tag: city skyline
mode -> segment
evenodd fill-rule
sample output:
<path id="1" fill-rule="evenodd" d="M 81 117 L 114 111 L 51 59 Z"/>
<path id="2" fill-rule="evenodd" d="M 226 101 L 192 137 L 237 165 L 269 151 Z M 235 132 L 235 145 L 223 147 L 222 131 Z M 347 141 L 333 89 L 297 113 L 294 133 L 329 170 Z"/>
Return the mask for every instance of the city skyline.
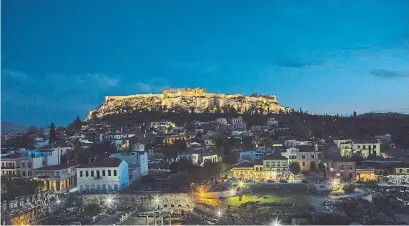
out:
<path id="1" fill-rule="evenodd" d="M 2 120 L 27 125 L 44 126 L 54 122 L 58 125 L 68 125 L 78 114 L 83 120 L 89 111 L 103 103 L 104 96 L 159 92 L 165 87 L 177 88 L 182 87 L 190 88 L 203 87 L 209 92 L 250 94 L 256 93 L 277 95 L 280 104 L 296 109 L 301 108 L 310 112 L 349 115 L 353 112 L 394 112 L 409 113 L 409 28 L 405 24 L 409 19 L 409 2 L 404 0 L 354 1 L 311 1 L 308 5 L 298 1 L 266 1 L 259 4 L 251 4 L 247 1 L 207 2 L 171 2 L 163 1 L 159 4 L 139 1 L 120 3 L 113 1 L 89 1 L 74 2 L 62 0 L 57 2 L 36 3 L 28 1 L 2 1 Z"/>

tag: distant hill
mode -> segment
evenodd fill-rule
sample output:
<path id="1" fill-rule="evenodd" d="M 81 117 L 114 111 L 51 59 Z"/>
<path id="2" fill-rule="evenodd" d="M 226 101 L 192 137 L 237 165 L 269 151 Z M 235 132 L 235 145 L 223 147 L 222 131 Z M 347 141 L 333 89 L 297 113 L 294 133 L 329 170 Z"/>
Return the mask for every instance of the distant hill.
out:
<path id="1" fill-rule="evenodd" d="M 7 122 L 1 122 L 1 133 L 4 134 L 13 134 L 22 132 L 26 132 L 28 128 L 29 127 L 13 123 Z"/>

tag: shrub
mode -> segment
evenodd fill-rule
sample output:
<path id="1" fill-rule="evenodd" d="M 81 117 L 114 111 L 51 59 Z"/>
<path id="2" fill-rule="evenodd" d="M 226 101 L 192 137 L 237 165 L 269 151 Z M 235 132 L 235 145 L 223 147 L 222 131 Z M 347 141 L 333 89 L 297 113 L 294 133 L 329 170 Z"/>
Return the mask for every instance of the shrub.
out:
<path id="1" fill-rule="evenodd" d="M 344 185 L 343 189 L 346 194 L 351 194 L 355 189 L 355 185 L 353 184 L 348 184 Z"/>

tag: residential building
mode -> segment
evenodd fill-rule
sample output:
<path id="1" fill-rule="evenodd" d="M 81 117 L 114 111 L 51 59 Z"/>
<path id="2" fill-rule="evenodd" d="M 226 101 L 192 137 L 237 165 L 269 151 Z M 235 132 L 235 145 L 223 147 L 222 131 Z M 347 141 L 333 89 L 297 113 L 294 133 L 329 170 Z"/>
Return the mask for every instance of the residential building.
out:
<path id="1" fill-rule="evenodd" d="M 103 139 L 104 141 L 108 141 L 112 142 L 114 146 L 115 146 L 117 151 L 121 151 L 124 149 L 122 149 L 123 147 L 125 136 L 124 134 L 117 132 L 115 133 L 110 133 L 103 135 Z"/>
<path id="2" fill-rule="evenodd" d="M 356 175 L 355 180 L 358 181 L 368 182 L 369 181 L 377 181 L 379 180 L 379 176 L 376 172 L 375 167 L 371 165 L 363 163 L 356 166 Z"/>
<path id="3" fill-rule="evenodd" d="M 177 156 L 177 160 L 184 159 L 191 160 L 193 164 L 198 165 L 202 165 L 206 162 L 218 162 L 220 159 L 217 154 L 209 151 L 205 151 L 200 145 L 196 143 L 192 143 L 190 147 L 188 147 L 186 151 L 180 152 Z"/>
<path id="4" fill-rule="evenodd" d="M 122 153 L 117 153 L 111 154 L 110 158 L 117 158 L 122 160 L 128 163 L 129 172 L 130 178 L 133 181 L 139 179 L 143 176 L 147 175 L 149 170 L 148 167 L 148 152 L 144 151 L 134 151 L 130 152 Z"/>
<path id="5" fill-rule="evenodd" d="M 27 158 L 26 154 L 24 153 L 17 153 L 15 154 L 11 154 L 6 156 L 2 156 L 1 159 L 1 176 L 13 177 L 17 177 L 28 178 L 32 176 L 32 163 L 31 159 Z"/>
<path id="6" fill-rule="evenodd" d="M 285 152 L 281 154 L 286 157 L 290 162 L 293 161 L 298 161 L 300 165 L 300 168 L 301 172 L 316 171 L 318 168 L 319 164 L 321 164 L 322 158 L 322 153 L 318 151 L 317 152 L 317 147 L 312 145 L 298 145 L 298 146 L 287 148 Z"/>
<path id="7" fill-rule="evenodd" d="M 387 142 L 391 142 L 392 140 L 392 135 L 388 133 L 384 135 L 375 135 L 375 139 L 377 139 L 379 141 Z"/>
<path id="8" fill-rule="evenodd" d="M 45 190 L 56 192 L 65 192 L 71 188 L 76 187 L 76 165 L 60 164 L 62 165 L 47 166 L 33 170 L 33 178 L 40 181 L 43 181 L 45 185 Z"/>
<path id="9" fill-rule="evenodd" d="M 232 169 L 234 177 L 238 179 L 245 180 L 267 181 L 272 180 L 274 181 L 282 179 L 288 179 L 290 175 L 288 160 L 287 158 L 283 156 L 279 153 L 274 153 L 261 158 L 263 159 L 258 159 L 253 162 L 248 160 L 241 161 L 235 165 Z"/>
<path id="10" fill-rule="evenodd" d="M 169 128 L 175 127 L 175 124 L 169 121 L 157 121 L 155 122 L 151 122 L 150 125 L 151 128 L 159 129 L 163 129 L 165 130 Z"/>
<path id="11" fill-rule="evenodd" d="M 340 154 L 335 154 L 337 155 L 329 155 L 327 160 L 326 163 L 327 171 L 328 171 L 327 175 L 328 175 L 334 179 L 339 179 L 345 181 L 355 181 L 356 173 L 356 162 L 348 159 L 339 155 Z"/>
<path id="12" fill-rule="evenodd" d="M 236 118 L 232 118 L 231 121 L 231 129 L 236 130 L 242 131 L 246 130 L 246 125 L 247 125 L 246 123 L 241 116 L 240 116 Z"/>
<path id="13" fill-rule="evenodd" d="M 80 192 L 94 192 L 101 191 L 103 192 L 118 191 L 129 186 L 129 173 L 128 164 L 126 161 L 115 158 L 109 158 L 99 161 L 77 167 L 77 186 Z"/>
<path id="14" fill-rule="evenodd" d="M 204 144 L 206 150 L 212 148 L 216 146 L 216 144 L 215 140 L 208 138 L 203 140 Z"/>
<path id="15" fill-rule="evenodd" d="M 62 162 L 60 162 L 61 156 L 65 154 L 69 149 L 65 149 L 53 148 L 54 149 L 35 150 L 31 150 L 27 152 L 27 156 L 31 159 L 32 163 L 32 168 L 35 169 L 41 168 L 47 166 L 51 166 L 58 165 Z"/>
<path id="16" fill-rule="evenodd" d="M 361 157 L 367 158 L 372 155 L 375 156 L 380 156 L 381 154 L 381 143 L 380 143 L 376 140 L 338 140 L 334 141 L 340 149 L 340 155 L 346 157 L 350 157 L 354 154 L 359 154 L 363 156 Z"/>
<path id="17" fill-rule="evenodd" d="M 161 136 L 160 136 L 163 140 L 163 144 L 166 145 L 170 145 L 174 143 L 176 139 L 177 140 L 182 140 L 184 139 L 184 135 L 182 134 L 165 134 Z"/>
<path id="18" fill-rule="evenodd" d="M 217 118 L 216 121 L 218 124 L 227 125 L 228 123 L 226 118 Z"/>
<path id="19" fill-rule="evenodd" d="M 261 159 L 266 156 L 273 153 L 273 150 L 268 148 L 263 147 L 265 146 L 260 146 L 255 149 L 250 151 L 246 151 L 240 152 L 240 160 L 248 160 L 253 162 L 254 161 L 257 159 Z"/>
<path id="20" fill-rule="evenodd" d="M 271 117 L 270 116 L 267 120 L 267 123 L 265 123 L 269 126 L 278 126 L 278 122 L 275 118 Z"/>

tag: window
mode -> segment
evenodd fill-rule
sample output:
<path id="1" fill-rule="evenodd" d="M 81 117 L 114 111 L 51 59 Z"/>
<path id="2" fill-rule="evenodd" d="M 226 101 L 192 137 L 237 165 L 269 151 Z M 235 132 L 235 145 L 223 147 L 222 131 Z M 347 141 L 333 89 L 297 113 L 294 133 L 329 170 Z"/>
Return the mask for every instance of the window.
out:
<path id="1" fill-rule="evenodd" d="M 80 171 L 80 177 L 83 177 L 83 171 Z"/>
<path id="2" fill-rule="evenodd" d="M 99 178 L 100 176 L 100 171 L 98 169 L 96 172 L 97 177 Z"/>
<path id="3" fill-rule="evenodd" d="M 349 165 L 349 170 L 352 170 L 352 164 Z"/>
<path id="4" fill-rule="evenodd" d="M 111 170 L 108 170 L 108 176 L 111 176 Z"/>
<path id="5" fill-rule="evenodd" d="M 358 149 L 360 149 L 360 145 L 357 145 Z"/>
<path id="6" fill-rule="evenodd" d="M 341 170 L 344 170 L 344 165 L 342 163 L 341 168 Z"/>
<path id="7" fill-rule="evenodd" d="M 94 177 L 94 172 L 95 171 L 91 170 L 91 177 Z"/>
<path id="8" fill-rule="evenodd" d="M 87 178 L 89 175 L 88 171 L 85 171 L 86 175 Z"/>
<path id="9" fill-rule="evenodd" d="M 314 159 L 315 157 L 314 153 L 313 155 L 312 153 L 311 158 Z"/>
<path id="10" fill-rule="evenodd" d="M 22 173 L 23 176 L 26 176 L 26 172 L 24 170 Z"/>
<path id="11" fill-rule="evenodd" d="M 305 155 L 302 155 L 302 159 L 305 159 Z"/>
<path id="12" fill-rule="evenodd" d="M 399 172 L 402 173 L 403 171 L 403 169 L 399 169 Z"/>
<path id="13" fill-rule="evenodd" d="M 409 169 L 407 169 L 406 172 L 409 173 Z"/>
<path id="14" fill-rule="evenodd" d="M 28 168 L 31 168 L 31 163 L 28 163 Z"/>
<path id="15" fill-rule="evenodd" d="M 117 176 L 117 170 L 113 170 L 114 174 L 114 176 Z"/>
<path id="16" fill-rule="evenodd" d="M 305 166 L 305 162 L 302 162 L 302 166 Z"/>
<path id="17" fill-rule="evenodd" d="M 340 177 L 343 177 L 343 173 L 340 173 Z"/>
<path id="18" fill-rule="evenodd" d="M 365 147 L 367 146 L 363 145 L 363 149 L 367 148 Z"/>
<path id="19" fill-rule="evenodd" d="M 352 179 L 352 173 L 349 173 L 349 179 Z"/>
<path id="20" fill-rule="evenodd" d="M 369 145 L 369 150 L 372 150 L 372 146 Z"/>
<path id="21" fill-rule="evenodd" d="M 22 163 L 22 168 L 25 168 L 25 163 Z"/>

